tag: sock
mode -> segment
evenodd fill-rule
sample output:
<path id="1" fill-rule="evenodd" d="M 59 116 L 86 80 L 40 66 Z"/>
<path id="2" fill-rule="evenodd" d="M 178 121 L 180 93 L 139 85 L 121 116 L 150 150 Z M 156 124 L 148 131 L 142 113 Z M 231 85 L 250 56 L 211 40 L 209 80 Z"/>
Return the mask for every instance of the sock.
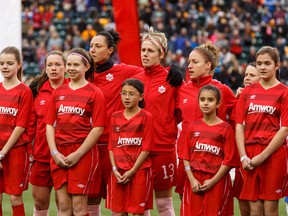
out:
<path id="1" fill-rule="evenodd" d="M 99 205 L 88 205 L 88 211 L 90 215 L 97 216 L 101 216 L 101 206 Z"/>
<path id="2" fill-rule="evenodd" d="M 39 210 L 35 209 L 35 208 L 34 206 L 33 216 L 48 216 L 48 209 L 46 210 Z"/>
<path id="3" fill-rule="evenodd" d="M 150 210 L 147 210 L 144 212 L 144 216 L 150 216 Z"/>
<path id="4" fill-rule="evenodd" d="M 2 216 L 2 204 L 0 204 L 0 216 Z"/>
<path id="5" fill-rule="evenodd" d="M 288 216 L 288 203 L 286 203 L 286 212 Z"/>
<path id="6" fill-rule="evenodd" d="M 156 205 L 160 216 L 175 216 L 175 213 L 172 201 L 172 198 L 170 197 L 165 197 L 163 198 L 156 198 Z"/>
<path id="7" fill-rule="evenodd" d="M 17 206 L 12 206 L 13 214 L 13 216 L 25 216 L 24 204 L 23 203 Z"/>

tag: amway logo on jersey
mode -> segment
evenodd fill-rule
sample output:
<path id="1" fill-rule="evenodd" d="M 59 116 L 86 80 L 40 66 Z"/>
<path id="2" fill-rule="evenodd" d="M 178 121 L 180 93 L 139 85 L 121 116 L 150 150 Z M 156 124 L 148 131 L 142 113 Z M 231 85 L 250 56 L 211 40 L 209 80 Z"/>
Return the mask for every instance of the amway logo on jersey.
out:
<path id="1" fill-rule="evenodd" d="M 61 104 L 58 110 L 59 115 L 60 114 L 71 113 L 83 115 L 85 111 L 86 110 L 78 107 L 70 106 L 65 106 L 62 104 Z"/>
<path id="2" fill-rule="evenodd" d="M 195 151 L 206 151 L 214 153 L 218 155 L 220 152 L 220 148 L 216 146 L 211 145 L 203 143 L 199 143 L 198 141 L 196 142 Z"/>
<path id="3" fill-rule="evenodd" d="M 248 113 L 259 112 L 264 112 L 268 113 L 273 114 L 276 109 L 275 107 L 266 105 L 259 105 L 251 103 L 249 104 Z"/>
<path id="4" fill-rule="evenodd" d="M 137 137 L 127 138 L 121 138 L 119 135 L 118 142 L 117 144 L 120 145 L 117 147 L 120 147 L 126 145 L 141 145 L 142 143 L 142 138 Z"/>
<path id="5" fill-rule="evenodd" d="M 15 116 L 17 115 L 18 109 L 9 107 L 0 107 L 0 114 L 9 114 Z"/>

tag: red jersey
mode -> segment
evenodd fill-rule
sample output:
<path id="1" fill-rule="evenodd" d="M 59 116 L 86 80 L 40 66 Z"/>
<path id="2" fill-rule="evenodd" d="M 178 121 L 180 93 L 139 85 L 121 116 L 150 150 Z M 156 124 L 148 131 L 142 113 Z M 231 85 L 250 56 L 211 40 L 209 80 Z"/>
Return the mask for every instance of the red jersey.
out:
<path id="1" fill-rule="evenodd" d="M 155 147 L 152 153 L 170 152 L 175 151 L 175 145 L 178 131 L 176 118 L 178 118 L 177 114 L 178 92 L 179 89 L 171 86 L 166 80 L 168 72 L 164 67 L 158 65 L 151 68 L 145 70 L 145 72 L 139 74 L 134 77 L 140 80 L 144 83 L 144 93 L 145 109 L 151 113 L 153 117 L 154 128 L 157 135 L 155 137 Z"/>
<path id="2" fill-rule="evenodd" d="M 105 100 L 101 90 L 96 87 L 93 84 L 89 83 L 86 85 L 78 89 L 74 90 L 70 88 L 68 84 L 61 86 L 54 91 L 51 97 L 51 101 L 49 107 L 46 120 L 46 124 L 54 125 L 55 129 L 55 140 L 57 145 L 60 146 L 83 143 L 92 128 L 105 126 L 106 118 L 106 111 Z"/>
<path id="3" fill-rule="evenodd" d="M 152 115 L 148 112 L 142 109 L 141 111 L 129 120 L 125 118 L 123 110 L 113 113 L 111 117 L 111 129 L 108 150 L 113 151 L 115 162 L 118 168 L 126 170 L 130 170 L 134 165 L 138 157 L 142 151 L 152 151 L 154 143 L 153 140 L 153 131 L 154 133 Z M 140 168 L 141 169 L 151 167 L 152 163 L 149 156 L 143 163 Z"/>
<path id="4" fill-rule="evenodd" d="M 122 88 L 121 84 L 127 79 L 133 76 L 138 73 L 143 72 L 143 68 L 140 68 L 135 66 L 123 64 L 114 65 L 114 66 L 106 71 L 99 73 L 94 73 L 94 83 L 103 93 L 105 98 L 106 104 L 106 108 L 107 116 L 106 125 L 110 125 L 110 118 L 113 112 L 118 111 L 124 109 L 121 99 L 120 94 Z M 105 127 L 104 131 L 100 138 L 99 142 L 100 144 L 104 143 L 108 143 L 109 137 L 109 127 Z"/>
<path id="5" fill-rule="evenodd" d="M 235 98 L 234 94 L 230 88 L 224 84 L 214 79 L 213 80 L 211 75 L 202 77 L 198 81 L 194 80 L 187 83 L 180 88 L 179 93 L 179 107 L 182 112 L 182 131 L 178 140 L 178 151 L 179 151 L 183 142 L 185 135 L 186 130 L 189 124 L 192 122 L 203 118 L 203 114 L 199 107 L 198 96 L 200 89 L 204 86 L 210 84 L 215 86 L 220 89 L 221 93 L 221 102 L 220 106 L 217 111 L 217 116 L 223 120 L 223 121 L 227 121 L 227 116 L 231 115 L 235 104 L 237 103 L 237 99 Z"/>
<path id="6" fill-rule="evenodd" d="M 33 99 L 32 93 L 29 87 L 22 83 L 19 84 L 11 89 L 7 90 L 4 88 L 2 83 L 0 83 L 0 135 L 1 133 L 0 140 L 0 150 L 3 148 L 10 137 L 15 127 L 17 126 L 25 128 L 28 128 L 30 112 L 32 107 Z M 26 129 L 21 135 L 13 147 L 14 147 L 29 143 L 29 137 Z"/>
<path id="7" fill-rule="evenodd" d="M 203 172 L 215 174 L 219 170 L 221 165 L 233 166 L 237 165 L 236 157 L 236 146 L 234 134 L 232 127 L 228 123 L 224 122 L 214 125 L 207 125 L 203 120 L 199 120 L 190 124 L 187 129 L 186 135 L 184 141 L 183 150 L 179 156 L 182 159 L 190 161 L 190 164 L 193 170 L 201 171 Z"/>
<path id="8" fill-rule="evenodd" d="M 236 114 L 236 123 L 245 125 L 245 144 L 259 144 L 268 145 L 280 128 L 282 126 L 288 127 L 288 88 L 284 84 L 280 83 L 276 86 L 268 89 L 264 89 L 259 82 L 250 85 L 244 88 L 237 105 Z"/>
<path id="9" fill-rule="evenodd" d="M 48 144 L 46 138 L 46 122 L 45 124 L 46 116 L 52 94 L 55 89 L 51 87 L 49 80 L 47 80 L 41 87 L 39 90 L 37 95 L 34 100 L 34 105 L 32 111 L 32 113 L 30 119 L 29 130 L 28 130 L 31 142 L 33 140 L 34 140 L 33 145 L 33 156 L 35 160 L 43 162 L 49 162 L 51 157 L 51 156 Z M 68 83 L 69 81 L 68 79 L 64 79 L 64 84 Z"/>

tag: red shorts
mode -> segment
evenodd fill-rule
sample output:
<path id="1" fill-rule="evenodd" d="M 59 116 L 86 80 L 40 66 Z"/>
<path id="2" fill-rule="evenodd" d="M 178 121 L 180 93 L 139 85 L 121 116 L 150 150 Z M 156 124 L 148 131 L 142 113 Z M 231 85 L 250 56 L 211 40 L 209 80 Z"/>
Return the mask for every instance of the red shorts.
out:
<path id="1" fill-rule="evenodd" d="M 278 200 L 284 196 L 287 188 L 287 182 L 288 170 L 287 163 L 288 159 L 287 152 L 287 146 L 283 145 L 276 150 L 273 154 L 260 165 L 251 171 L 247 171 L 240 168 L 243 175 L 244 182 L 240 198 L 244 200 L 256 201 L 257 200 Z M 265 145 L 256 144 L 254 145 L 247 145 L 246 148 L 247 155 L 250 159 L 262 152 L 267 146 Z"/>
<path id="2" fill-rule="evenodd" d="M 32 185 L 43 187 L 52 187 L 53 185 L 53 181 L 51 176 L 50 163 L 43 162 L 37 161 L 34 160 L 31 169 L 30 176 L 29 180 Z"/>
<path id="3" fill-rule="evenodd" d="M 66 169 L 59 167 L 55 162 L 52 157 L 50 161 L 51 169 L 51 174 L 53 181 L 54 185 L 54 189 L 57 190 L 61 188 L 63 184 L 67 184 L 67 192 L 71 194 L 88 194 L 91 186 L 92 178 L 95 174 L 98 163 L 97 153 L 94 151 L 98 151 L 95 145 L 91 150 L 86 153 L 78 162 L 77 164 L 70 168 Z M 79 148 L 81 144 L 75 144 L 68 146 L 57 146 L 58 151 L 62 153 L 64 156 L 68 156 L 70 153 L 74 152 Z"/>
<path id="4" fill-rule="evenodd" d="M 152 173 L 151 169 L 140 169 L 136 173 L 129 182 L 125 184 L 121 184 L 117 183 L 117 180 L 114 174 L 111 174 L 110 180 L 108 184 L 108 193 L 106 201 L 106 207 L 110 209 L 114 212 L 126 212 L 136 214 L 143 214 L 146 209 L 152 209 L 153 205 L 153 200 L 152 177 Z M 119 170 L 120 174 L 122 175 L 127 171 Z"/>
<path id="5" fill-rule="evenodd" d="M 208 216 L 223 215 L 228 216 L 233 215 L 233 201 L 231 179 L 229 173 L 228 173 L 223 177 L 215 184 L 213 188 L 206 192 L 198 193 L 194 193 L 191 188 L 191 184 L 188 178 L 186 179 L 184 189 L 183 199 L 181 205 L 181 209 L 180 216 L 196 216 L 203 215 Z M 215 175 L 201 172 L 193 171 L 193 174 L 198 181 L 203 185 L 204 180 L 210 179 Z"/>
<path id="6" fill-rule="evenodd" d="M 235 167 L 235 177 L 233 185 L 233 196 L 237 198 L 238 199 L 239 199 L 243 185 L 243 178 L 242 174 L 240 170 L 241 169 L 237 167 L 236 169 Z"/>
<path id="7" fill-rule="evenodd" d="M 183 194 L 184 190 L 184 186 L 185 182 L 187 176 L 184 168 L 183 160 L 181 159 L 179 159 L 178 167 L 177 172 L 177 179 L 175 191 L 176 193 Z"/>
<path id="8" fill-rule="evenodd" d="M 161 154 L 154 154 L 150 155 L 150 156 L 152 160 L 153 182 L 154 190 L 159 191 L 171 189 L 172 187 L 176 185 L 177 172 L 177 168 L 176 153 L 174 152 L 167 152 L 169 153 Z"/>
<path id="9" fill-rule="evenodd" d="M 0 179 L 3 179 L 4 185 L 4 192 L 8 194 L 18 195 L 22 194 L 23 191 L 28 189 L 29 176 L 30 168 L 31 163 L 30 163 L 26 145 L 22 145 L 13 148 L 6 154 L 4 159 L 1 161 L 3 168 L 3 172 L 0 173 L 2 176 Z"/>
<path id="10" fill-rule="evenodd" d="M 105 199 L 106 198 L 108 182 L 110 177 L 112 168 L 109 156 L 109 152 L 107 148 L 109 146 L 105 145 L 98 145 L 99 159 L 99 164 L 96 171 L 95 176 L 92 180 L 91 189 L 89 193 L 89 197 L 100 197 Z"/>

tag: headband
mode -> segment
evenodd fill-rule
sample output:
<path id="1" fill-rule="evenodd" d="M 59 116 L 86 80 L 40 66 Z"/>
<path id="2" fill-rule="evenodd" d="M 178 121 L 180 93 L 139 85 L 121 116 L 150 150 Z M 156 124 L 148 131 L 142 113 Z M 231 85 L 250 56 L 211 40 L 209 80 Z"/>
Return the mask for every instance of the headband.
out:
<path id="1" fill-rule="evenodd" d="M 161 52 L 161 53 L 165 53 L 164 50 L 163 46 L 156 40 L 151 36 L 147 36 L 149 37 L 146 37 L 143 41 L 147 40 L 153 43 Z"/>
<path id="2" fill-rule="evenodd" d="M 89 63 L 89 62 L 87 58 L 81 54 L 80 53 L 72 52 L 67 55 L 75 55 L 79 56 L 86 61 L 86 63 L 90 64 Z"/>

